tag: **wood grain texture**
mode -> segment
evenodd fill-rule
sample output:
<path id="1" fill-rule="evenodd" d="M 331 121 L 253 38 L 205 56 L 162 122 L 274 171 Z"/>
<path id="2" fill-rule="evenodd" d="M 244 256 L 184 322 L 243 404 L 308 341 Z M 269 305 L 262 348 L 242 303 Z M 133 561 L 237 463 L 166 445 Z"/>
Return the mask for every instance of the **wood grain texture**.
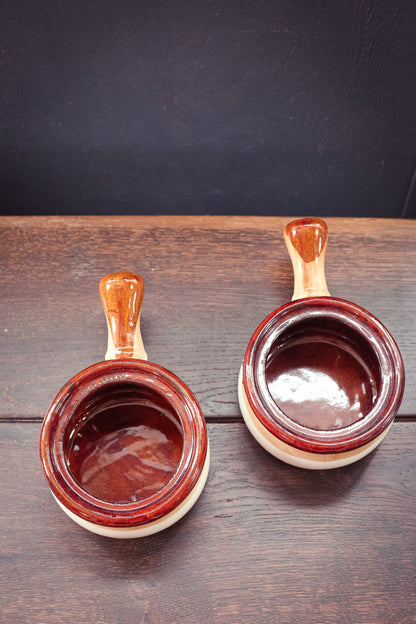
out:
<path id="1" fill-rule="evenodd" d="M 144 279 L 146 288 L 141 321 L 142 333 L 149 359 L 169 369 L 180 377 L 195 393 L 207 418 L 224 418 L 238 415 L 237 380 L 240 364 L 249 339 L 257 326 L 271 311 L 290 300 L 293 288 L 293 273 L 283 238 L 283 229 L 290 219 L 277 217 L 142 217 L 0 217 L 0 320 L 0 336 L 3 357 L 0 366 L 0 418 L 41 418 L 62 385 L 81 369 L 104 358 L 107 338 L 106 324 L 98 292 L 99 280 L 107 273 L 123 270 L 138 272 Z M 329 235 L 326 257 L 326 276 L 330 294 L 360 304 L 377 316 L 392 332 L 403 354 L 407 376 L 405 395 L 400 414 L 416 415 L 416 315 L 416 221 L 368 219 L 327 219 Z"/>
<path id="2" fill-rule="evenodd" d="M 270 456 L 255 442 L 242 423 L 218 423 L 208 426 L 213 458 L 209 479 L 199 501 L 187 516 L 165 532 L 140 540 L 124 542 L 92 535 L 72 522 L 54 503 L 41 473 L 38 455 L 39 423 L 0 423 L 0 510 L 1 532 L 0 555 L 0 622 L 7 624 L 83 623 L 88 624 L 180 624 L 207 622 L 211 624 L 258 624 L 306 622 L 350 624 L 413 623 L 416 610 L 414 517 L 416 513 L 416 422 L 395 422 L 387 438 L 373 454 L 355 465 L 331 471 L 306 471 L 290 467 Z"/>

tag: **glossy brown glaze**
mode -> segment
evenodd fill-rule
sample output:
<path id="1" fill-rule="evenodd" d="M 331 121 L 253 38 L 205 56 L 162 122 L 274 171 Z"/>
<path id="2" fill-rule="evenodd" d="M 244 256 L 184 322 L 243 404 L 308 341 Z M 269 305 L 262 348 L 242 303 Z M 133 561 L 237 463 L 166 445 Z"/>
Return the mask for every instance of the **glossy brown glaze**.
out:
<path id="1" fill-rule="evenodd" d="M 176 471 L 180 463 L 183 447 L 182 428 L 170 404 L 160 395 L 145 391 L 134 386 L 120 384 L 116 390 L 109 388 L 105 391 L 97 393 L 88 401 L 88 406 L 78 406 L 79 416 L 75 415 L 74 421 L 79 422 L 69 433 L 65 451 L 69 468 L 77 482 L 88 492 L 99 499 L 113 503 L 127 503 L 139 501 L 153 495 L 165 487 Z"/>
<path id="2" fill-rule="evenodd" d="M 72 512 L 96 524 L 117 527 L 137 526 L 166 515 L 180 504 L 192 490 L 200 476 L 207 453 L 207 439 L 205 423 L 197 401 L 183 382 L 169 371 L 155 364 L 137 360 L 126 359 L 98 363 L 79 373 L 64 386 L 49 409 L 42 428 L 40 444 L 42 462 L 51 490 L 62 504 Z M 88 421 L 88 414 L 92 406 L 94 415 L 108 406 L 108 399 L 113 393 L 118 401 L 128 401 L 132 395 L 147 395 L 149 402 L 159 406 L 168 405 L 168 413 L 174 414 L 183 442 L 181 458 L 172 477 L 160 490 L 137 502 L 113 503 L 97 498 L 86 490 L 75 475 L 78 469 L 71 466 L 70 453 L 73 439 Z M 117 494 L 113 494 L 113 498 L 118 498 Z"/>
<path id="3" fill-rule="evenodd" d="M 208 443 L 205 422 L 198 403 L 189 388 L 170 371 L 141 359 L 122 357 L 126 353 L 136 353 L 138 345 L 143 346 L 138 328 L 143 292 L 143 279 L 131 273 L 117 273 L 101 279 L 100 289 L 109 329 L 109 349 L 116 359 L 98 363 L 82 371 L 68 382 L 57 395 L 44 420 L 40 442 L 41 458 L 45 474 L 54 495 L 66 509 L 91 523 L 108 527 L 135 527 L 146 524 L 169 514 L 185 501 L 199 480 L 208 454 Z"/>
<path id="4" fill-rule="evenodd" d="M 328 236 L 328 229 L 327 225 L 323 220 L 316 218 L 305 218 L 290 222 L 285 228 L 284 235 L 304 263 L 314 262 L 321 259 L 325 252 Z"/>
<path id="5" fill-rule="evenodd" d="M 284 230 L 284 238 L 292 263 L 294 274 L 294 287 L 293 300 L 313 296 L 329 296 L 326 282 L 324 265 L 326 248 L 328 237 L 328 228 L 326 223 L 320 219 L 306 218 L 288 223 Z"/>
<path id="6" fill-rule="evenodd" d="M 375 317 L 359 306 L 339 299 L 324 297 L 298 300 L 281 307 L 266 318 L 253 335 L 246 350 L 243 369 L 243 383 L 250 406 L 260 421 L 271 433 L 296 448 L 317 453 L 335 453 L 354 449 L 366 444 L 383 432 L 393 420 L 401 401 L 404 387 L 404 370 L 399 350 L 391 335 Z M 290 418 L 273 397 L 269 383 L 273 381 L 273 374 L 268 377 L 266 373 L 267 362 L 272 362 L 281 345 L 289 346 L 292 340 L 297 343 L 300 335 L 308 333 L 314 326 L 313 337 L 319 337 L 321 350 L 324 354 L 328 345 L 333 346 L 333 332 L 328 330 L 328 323 L 339 330 L 338 338 L 343 346 L 343 350 L 352 355 L 356 361 L 354 377 L 359 363 L 359 386 L 363 372 L 368 374 L 365 393 L 358 387 L 354 389 L 350 383 L 349 371 L 339 377 L 340 383 L 352 396 L 356 394 L 362 399 L 366 395 L 365 401 L 368 412 L 348 425 L 337 429 L 326 408 L 320 408 L 321 413 L 326 411 L 323 426 L 313 418 L 314 427 L 309 427 L 304 417 Z M 376 397 L 370 398 L 375 388 L 377 392 Z M 295 413 L 301 414 L 300 403 Z M 318 369 L 322 370 L 326 364 L 321 363 Z"/>
<path id="7" fill-rule="evenodd" d="M 378 437 L 392 422 L 400 405 L 404 388 L 404 367 L 398 347 L 387 329 L 370 313 L 357 305 L 325 295 L 327 291 L 323 271 L 323 258 L 326 241 L 326 226 L 321 220 L 303 219 L 288 224 L 285 229 L 285 238 L 293 264 L 296 283 L 294 301 L 281 307 L 267 317 L 252 336 L 245 354 L 242 381 L 250 408 L 262 425 L 277 438 L 294 447 L 306 451 L 326 454 L 347 452 L 367 444 Z M 305 298 L 297 299 L 298 292 L 303 292 Z M 321 296 L 310 296 L 313 291 Z M 314 283 L 316 274 L 320 278 Z"/>
<path id="8" fill-rule="evenodd" d="M 266 382 L 270 393 L 277 406 L 291 419 L 306 427 L 319 430 L 333 430 L 343 428 L 365 417 L 371 410 L 378 394 L 380 375 L 377 362 L 370 357 L 371 351 L 365 341 L 357 341 L 357 335 L 345 326 L 328 321 L 324 323 L 302 323 L 297 328 L 297 332 L 292 331 L 280 336 L 271 347 L 266 366 Z"/>
<path id="9" fill-rule="evenodd" d="M 140 332 L 140 316 L 144 293 L 144 282 L 141 276 L 128 272 L 120 272 L 107 275 L 102 278 L 99 285 L 99 291 L 108 326 L 108 344 L 106 359 L 129 358 L 147 359 Z"/>

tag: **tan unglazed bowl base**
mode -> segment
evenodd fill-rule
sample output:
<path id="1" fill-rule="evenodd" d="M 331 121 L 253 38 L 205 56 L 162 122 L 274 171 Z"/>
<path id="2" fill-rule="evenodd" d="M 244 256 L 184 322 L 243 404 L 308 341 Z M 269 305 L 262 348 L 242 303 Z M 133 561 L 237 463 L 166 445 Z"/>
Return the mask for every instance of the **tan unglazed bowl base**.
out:
<path id="1" fill-rule="evenodd" d="M 250 432 L 263 448 L 276 457 L 286 463 L 302 468 L 319 470 L 336 468 L 347 465 L 359 460 L 368 454 L 379 445 L 390 429 L 391 424 L 378 436 L 369 443 L 356 449 L 340 453 L 323 454 L 321 453 L 313 453 L 301 450 L 282 441 L 272 434 L 268 430 L 259 420 L 255 415 L 249 404 L 243 384 L 242 377 L 242 367 L 240 371 L 238 385 L 238 394 L 240 409 L 246 424 Z"/>

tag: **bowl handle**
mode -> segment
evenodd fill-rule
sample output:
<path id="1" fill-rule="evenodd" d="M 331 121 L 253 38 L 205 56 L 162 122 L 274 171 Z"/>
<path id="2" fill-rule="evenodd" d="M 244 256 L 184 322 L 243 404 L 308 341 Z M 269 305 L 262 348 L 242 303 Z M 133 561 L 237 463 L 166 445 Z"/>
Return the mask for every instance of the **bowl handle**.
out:
<path id="1" fill-rule="evenodd" d="M 294 291 L 292 300 L 308 297 L 330 296 L 326 282 L 324 267 L 325 253 L 328 235 L 328 226 L 323 220 L 315 218 L 304 218 L 293 221 L 286 225 L 284 232 L 284 237 L 294 271 Z"/>
<path id="2" fill-rule="evenodd" d="M 147 360 L 140 331 L 140 315 L 144 293 L 144 281 L 140 276 L 129 272 L 120 272 L 107 275 L 101 279 L 99 287 L 101 299 L 106 317 L 108 329 L 108 345 L 105 359 L 135 358 Z"/>

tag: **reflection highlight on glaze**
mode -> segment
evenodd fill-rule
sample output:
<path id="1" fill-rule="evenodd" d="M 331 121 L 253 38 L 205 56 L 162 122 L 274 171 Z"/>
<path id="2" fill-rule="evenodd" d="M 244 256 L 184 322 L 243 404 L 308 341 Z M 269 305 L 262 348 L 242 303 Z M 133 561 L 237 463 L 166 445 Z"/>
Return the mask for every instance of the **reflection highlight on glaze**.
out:
<path id="1" fill-rule="evenodd" d="M 360 399 L 356 392 L 353 403 L 344 391 L 335 380 L 325 373 L 303 368 L 294 371 L 282 374 L 270 384 L 269 389 L 273 397 L 278 400 L 279 405 L 283 411 L 291 411 L 288 405 L 293 404 L 303 404 L 303 409 L 310 408 L 321 412 L 323 408 L 331 409 L 333 416 L 332 428 L 336 429 L 345 426 L 345 410 L 349 410 L 353 422 L 362 416 Z M 308 423 L 311 427 L 313 416 L 309 416 Z M 315 423 L 316 426 L 321 425 L 321 419 Z M 315 412 L 314 420 L 318 420 Z"/>
<path id="2" fill-rule="evenodd" d="M 182 435 L 176 423 L 161 412 L 146 405 L 138 404 L 114 405 L 96 413 L 83 424 L 74 435 L 68 455 L 68 465 L 74 477 L 83 488 L 98 499 L 114 503 L 129 503 L 138 501 L 153 495 L 164 487 L 174 475 L 181 460 L 183 445 Z"/>
<path id="3" fill-rule="evenodd" d="M 357 354 L 340 344 L 301 340 L 295 344 L 289 344 L 284 348 L 278 349 L 270 356 L 266 369 L 266 379 L 270 395 L 281 410 L 294 421 L 309 428 L 321 430 L 335 430 L 349 425 L 364 417 L 371 409 L 377 395 L 377 388 L 366 365 Z"/>

